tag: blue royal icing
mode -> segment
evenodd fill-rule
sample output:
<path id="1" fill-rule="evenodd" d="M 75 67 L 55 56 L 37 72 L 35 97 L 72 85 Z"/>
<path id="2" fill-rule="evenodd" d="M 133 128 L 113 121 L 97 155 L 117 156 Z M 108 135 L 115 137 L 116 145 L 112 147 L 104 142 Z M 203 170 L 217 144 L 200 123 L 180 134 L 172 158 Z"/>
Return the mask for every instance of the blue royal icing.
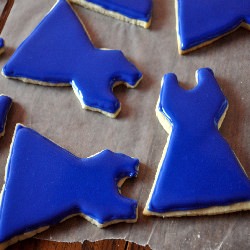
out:
<path id="1" fill-rule="evenodd" d="M 0 48 L 3 48 L 4 46 L 4 42 L 3 38 L 0 38 Z"/>
<path id="2" fill-rule="evenodd" d="M 2 53 L 4 49 L 5 44 L 4 43 L 4 39 L 0 37 L 0 53 Z"/>
<path id="3" fill-rule="evenodd" d="M 219 0 L 211 0 L 207 1 L 203 0 L 176 0 L 178 7 L 178 25 L 179 44 L 180 50 L 185 51 L 219 37 L 224 35 L 240 26 L 241 24 L 250 25 L 250 1 L 246 0 Z"/>
<path id="4" fill-rule="evenodd" d="M 136 177 L 139 163 L 138 159 L 132 158 L 120 153 L 116 153 L 106 150 L 88 158 L 78 158 L 66 150 L 60 147 L 31 129 L 18 124 L 16 128 L 12 148 L 11 148 L 6 170 L 6 180 L 2 195 L 2 199 L 0 209 L 0 242 L 2 243 L 11 239 L 16 236 L 39 229 L 39 228 L 53 225 L 72 215 L 83 214 L 92 220 L 99 226 L 112 223 L 116 223 L 121 221 L 134 222 L 137 217 L 137 201 L 122 196 L 119 192 L 117 185 L 121 179 L 129 177 Z"/>
<path id="5" fill-rule="evenodd" d="M 2 95 L 0 95 L 0 136 L 2 136 L 3 135 L 5 130 L 5 126 L 7 118 L 8 113 L 12 104 L 12 99 L 10 97 Z"/>
<path id="6" fill-rule="evenodd" d="M 60 0 L 35 29 L 27 39 L 21 44 L 2 70 L 3 75 L 7 77 L 26 79 L 25 81 L 37 81 L 43 84 L 48 84 L 55 86 L 64 83 L 70 83 L 84 108 L 89 108 L 103 113 L 112 117 L 116 116 L 120 110 L 120 103 L 113 94 L 112 89 L 115 83 L 121 81 L 126 82 L 128 87 L 135 87 L 143 75 L 126 59 L 121 51 L 115 50 L 103 50 L 95 48 L 92 44 L 85 30 L 69 3 L 65 0 Z"/>
<path id="7" fill-rule="evenodd" d="M 176 211 L 194 210 L 216 206 L 225 206 L 240 202 L 250 201 L 250 182 L 233 152 L 228 144 L 218 131 L 218 124 L 228 105 L 227 101 L 217 83 L 213 73 L 210 69 L 203 68 L 198 71 L 198 85 L 191 90 L 185 90 L 179 86 L 175 75 L 171 73 L 164 76 L 163 80 L 163 84 L 160 95 L 158 110 L 172 125 L 169 141 L 166 152 L 163 154 L 158 176 L 155 183 L 151 197 L 146 208 L 148 212 L 161 213 Z"/>
<path id="8" fill-rule="evenodd" d="M 72 2 L 78 3 L 83 5 L 86 3 L 90 3 L 101 7 L 109 11 L 117 12 L 118 13 L 131 19 L 140 20 L 146 22 L 150 22 L 152 13 L 152 0 L 69 0 Z"/>

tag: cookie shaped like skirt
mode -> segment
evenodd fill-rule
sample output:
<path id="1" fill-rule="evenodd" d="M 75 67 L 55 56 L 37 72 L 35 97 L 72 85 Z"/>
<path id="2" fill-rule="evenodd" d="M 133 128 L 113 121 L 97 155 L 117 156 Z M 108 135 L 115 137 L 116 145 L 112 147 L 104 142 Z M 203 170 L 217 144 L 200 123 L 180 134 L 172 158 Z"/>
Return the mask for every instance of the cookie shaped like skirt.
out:
<path id="1" fill-rule="evenodd" d="M 151 25 L 152 5 L 152 0 L 70 0 L 70 1 L 78 4 L 95 11 L 115 18 L 124 21 L 141 26 L 142 27 L 147 28 Z"/>
<path id="2" fill-rule="evenodd" d="M 9 97 L 4 95 L 0 95 L 0 136 L 3 136 L 5 132 L 5 127 L 8 113 L 12 104 L 12 99 Z"/>
<path id="3" fill-rule="evenodd" d="M 123 222 L 135 222 L 137 218 L 137 202 L 131 199 L 124 197 L 119 193 L 118 186 L 118 182 L 127 178 L 133 177 L 137 175 L 139 161 L 126 155 L 105 150 L 95 155 L 88 158 L 78 158 L 66 150 L 60 147 L 31 129 L 21 125 L 17 125 L 10 152 L 8 162 L 6 168 L 5 185 L 2 191 L 2 196 L 0 208 L 0 240 L 2 249 L 20 240 L 31 237 L 37 233 L 47 229 L 50 226 L 58 223 L 68 218 L 76 215 L 80 215 L 99 227 L 103 227 L 114 223 Z"/>
<path id="4" fill-rule="evenodd" d="M 157 172 L 152 190 L 146 206 L 144 210 L 144 215 L 171 216 L 182 216 L 218 214 L 250 209 L 250 182 L 238 160 L 228 144 L 220 134 L 218 129 L 224 117 L 228 104 L 214 77 L 213 72 L 209 69 L 201 69 L 197 71 L 198 85 L 191 90 L 185 90 L 180 87 L 174 74 L 168 74 L 164 76 L 159 100 L 156 111 L 159 119 L 164 128 L 168 131 L 169 135 Z"/>
<path id="5" fill-rule="evenodd" d="M 246 0 L 208 0 L 210 1 L 202 0 L 176 0 L 177 35 L 179 52 L 180 54 L 184 54 L 209 44 L 240 27 L 250 29 L 250 1 Z"/>
<path id="6" fill-rule="evenodd" d="M 69 3 L 65 0 L 59 0 L 47 15 L 35 29 L 18 48 L 2 70 L 2 74 L 7 77 L 22 80 L 26 82 L 44 85 L 55 86 L 67 85 L 71 84 L 76 95 L 81 103 L 83 108 L 98 111 L 113 118 L 117 116 L 121 108 L 119 102 L 112 92 L 114 86 L 120 83 L 125 83 L 127 87 L 133 88 L 137 86 L 143 75 L 126 59 L 121 51 L 95 48 L 91 42 L 87 33 Z"/>

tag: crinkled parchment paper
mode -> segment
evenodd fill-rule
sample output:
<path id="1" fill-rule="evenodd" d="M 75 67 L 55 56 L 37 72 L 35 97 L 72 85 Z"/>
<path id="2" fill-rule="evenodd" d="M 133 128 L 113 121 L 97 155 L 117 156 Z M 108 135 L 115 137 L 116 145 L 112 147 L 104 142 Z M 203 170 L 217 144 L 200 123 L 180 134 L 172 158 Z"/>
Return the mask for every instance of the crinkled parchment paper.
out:
<path id="1" fill-rule="evenodd" d="M 203 48 L 185 56 L 178 55 L 177 50 L 175 23 L 175 10 L 174 1 L 166 0 L 154 0 L 153 20 L 151 28 L 147 30 L 96 13 L 74 5 L 75 9 L 86 27 L 96 47 L 121 49 L 125 54 L 144 74 L 144 79 L 136 89 L 130 91 L 124 87 L 119 87 L 114 90 L 122 105 L 122 110 L 117 119 L 110 119 L 98 113 L 82 110 L 79 102 L 70 87 L 57 88 L 37 86 L 0 77 L 0 92 L 13 97 L 14 104 L 9 115 L 6 130 L 6 135 L 1 139 L 0 148 L 1 155 L 0 184 L 3 185 L 4 170 L 14 129 L 16 123 L 20 122 L 34 129 L 67 149 L 77 156 L 86 157 L 107 148 L 139 158 L 141 162 L 139 175 L 137 179 L 126 181 L 123 190 L 124 194 L 139 201 L 139 218 L 137 223 L 133 224 L 122 223 L 103 229 L 99 229 L 82 218 L 76 217 L 64 222 L 37 236 L 42 239 L 70 242 L 89 240 L 94 241 L 101 239 L 126 239 L 143 245 L 147 244 L 155 250 L 170 249 L 250 249 L 250 212 L 243 212 L 219 216 L 165 219 L 143 216 L 142 212 L 153 182 L 156 169 L 168 136 L 156 118 L 154 109 L 158 98 L 161 79 L 164 73 L 175 72 L 182 83 L 187 83 L 189 88 L 195 85 L 195 70 L 200 67 L 210 67 L 214 70 L 216 77 L 229 101 L 230 106 L 220 132 L 228 141 L 245 168 L 250 175 L 250 76 L 249 72 L 250 49 L 250 34 L 248 30 L 241 29 L 207 47 Z M 2 33 L 6 41 L 7 51 L 0 59 L 1 68 L 19 44 L 27 37 L 53 5 L 56 1 L 50 0 L 37 1 L 29 0 L 16 0 Z"/>

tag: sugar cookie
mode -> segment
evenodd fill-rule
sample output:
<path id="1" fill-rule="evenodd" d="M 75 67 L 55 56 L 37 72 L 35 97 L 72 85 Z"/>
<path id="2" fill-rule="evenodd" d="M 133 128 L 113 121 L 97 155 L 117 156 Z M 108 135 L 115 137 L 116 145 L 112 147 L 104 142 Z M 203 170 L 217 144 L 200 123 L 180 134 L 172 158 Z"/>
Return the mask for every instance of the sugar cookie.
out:
<path id="1" fill-rule="evenodd" d="M 0 36 L 0 53 L 1 55 L 4 51 L 4 44 L 5 46 L 4 41 Z"/>
<path id="2" fill-rule="evenodd" d="M 8 113 L 12 104 L 12 99 L 9 97 L 4 95 L 0 95 L 0 136 L 3 136 L 5 132 L 5 127 Z"/>
<path id="3" fill-rule="evenodd" d="M 250 209 L 250 182 L 242 166 L 226 141 L 220 134 L 218 130 L 224 118 L 228 105 L 228 103 L 217 83 L 213 73 L 210 69 L 204 68 L 197 71 L 197 79 L 198 85 L 191 90 L 185 90 L 179 86 L 175 75 L 170 73 L 164 76 L 162 83 L 162 87 L 156 111 L 158 117 L 160 122 L 169 134 L 168 140 L 163 153 L 157 172 L 152 190 L 144 211 L 144 215 L 154 215 L 163 217 L 182 216 L 208 215 L 226 213 Z"/>
<path id="4" fill-rule="evenodd" d="M 6 168 L 5 183 L 1 194 L 0 217 L 0 250 L 20 240 L 31 237 L 36 234 L 47 229 L 52 225 L 56 224 L 74 216 L 79 215 L 101 228 L 114 223 L 123 222 L 135 222 L 137 219 L 137 202 L 121 195 L 118 188 L 124 182 L 126 178 L 135 177 L 138 171 L 139 161 L 126 155 L 105 150 L 95 155 L 88 158 L 79 158 L 54 143 L 31 129 L 18 124 L 16 128 Z"/>
<path id="5" fill-rule="evenodd" d="M 152 7 L 152 0 L 70 0 L 71 2 L 76 3 L 85 7 L 108 16 L 110 16 L 123 21 L 138 25 L 145 28 L 149 27 L 151 23 Z"/>
<path id="6" fill-rule="evenodd" d="M 37 84 L 53 86 L 59 86 L 71 84 L 76 95 L 81 103 L 83 108 L 98 111 L 112 118 L 116 117 L 120 110 L 120 103 L 112 92 L 113 87 L 121 83 L 125 83 L 127 87 L 132 88 L 136 87 L 143 75 L 126 59 L 121 51 L 95 48 L 91 42 L 86 31 L 69 3 L 65 0 L 59 0 L 52 9 L 24 42 L 18 47 L 16 51 L 4 67 L 2 71 L 3 75 L 10 78 L 15 78 L 27 82 Z"/>
<path id="7" fill-rule="evenodd" d="M 209 44 L 230 33 L 240 27 L 250 29 L 250 1 L 238 0 L 211 0 L 207 1 L 203 0 L 175 0 L 176 2 L 177 36 L 179 53 L 184 54 Z"/>

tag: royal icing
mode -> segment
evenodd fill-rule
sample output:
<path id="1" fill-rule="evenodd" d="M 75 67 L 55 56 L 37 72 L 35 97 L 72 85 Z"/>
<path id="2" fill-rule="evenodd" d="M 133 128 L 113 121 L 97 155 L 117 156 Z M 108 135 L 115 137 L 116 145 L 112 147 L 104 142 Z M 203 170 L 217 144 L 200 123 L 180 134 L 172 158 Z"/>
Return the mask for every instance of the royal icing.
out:
<path id="1" fill-rule="evenodd" d="M 185 51 L 191 50 L 202 46 L 203 44 L 207 44 L 232 31 L 241 26 L 250 29 L 250 1 L 240 0 L 211 0 L 207 1 L 203 0 L 177 0 L 177 13 L 178 17 L 177 24 L 179 47 L 180 53 L 185 53 Z"/>
<path id="2" fill-rule="evenodd" d="M 70 0 L 70 1 L 84 6 L 88 8 L 111 16 L 123 20 L 122 16 L 128 19 L 124 19 L 124 20 L 145 27 L 143 28 L 148 28 L 150 24 L 152 12 L 152 0 L 96 0 Z"/>
<path id="3" fill-rule="evenodd" d="M 190 90 L 185 90 L 179 86 L 175 75 L 171 73 L 164 76 L 163 83 L 157 109 L 158 117 L 165 129 L 170 133 L 168 141 L 160 163 L 153 188 L 144 213 L 162 216 L 168 216 L 168 212 L 177 212 L 175 216 L 188 215 L 195 215 L 186 211 L 215 207 L 219 209 L 206 212 L 209 214 L 215 214 L 250 209 L 250 182 L 239 162 L 228 144 L 220 134 L 218 130 L 228 106 L 228 103 L 217 83 L 213 73 L 210 69 L 204 68 L 197 71 L 197 86 Z M 243 208 L 238 204 L 248 204 Z M 195 214 L 203 214 L 202 211 Z M 224 209 L 220 209 L 223 205 Z"/>
<path id="4" fill-rule="evenodd" d="M 3 38 L 0 37 L 0 53 L 1 55 L 4 51 L 4 44 L 5 46 Z"/>
<path id="5" fill-rule="evenodd" d="M 10 97 L 2 95 L 0 95 L 0 136 L 3 136 L 5 131 L 5 126 L 7 118 L 8 113 L 10 109 L 12 103 L 12 99 Z"/>
<path id="6" fill-rule="evenodd" d="M 119 191 L 118 182 L 126 178 L 137 176 L 139 161 L 120 153 L 116 153 L 106 150 L 88 158 L 78 158 L 66 150 L 60 147 L 31 129 L 18 124 L 16 128 L 11 150 L 6 168 L 5 186 L 2 192 L 2 198 L 0 208 L 0 241 L 2 245 L 11 240 L 17 241 L 17 236 L 23 236 L 30 237 L 38 231 L 45 230 L 50 226 L 56 224 L 65 219 L 77 215 L 81 215 L 99 227 L 123 221 L 130 222 L 134 222 L 137 218 L 137 201 L 122 196 Z"/>
<path id="7" fill-rule="evenodd" d="M 59 0 L 52 9 L 30 35 L 17 49 L 14 54 L 3 68 L 2 73 L 7 77 L 20 79 L 28 82 L 48 85 L 53 86 L 59 86 L 63 83 L 72 85 L 74 91 L 84 108 L 99 111 L 111 117 L 115 117 L 120 112 L 120 103 L 113 94 L 112 89 L 117 82 L 125 82 L 127 87 L 135 88 L 143 75 L 126 59 L 121 51 L 116 50 L 98 49 L 93 46 L 84 28 L 69 3 L 65 0 Z"/>

